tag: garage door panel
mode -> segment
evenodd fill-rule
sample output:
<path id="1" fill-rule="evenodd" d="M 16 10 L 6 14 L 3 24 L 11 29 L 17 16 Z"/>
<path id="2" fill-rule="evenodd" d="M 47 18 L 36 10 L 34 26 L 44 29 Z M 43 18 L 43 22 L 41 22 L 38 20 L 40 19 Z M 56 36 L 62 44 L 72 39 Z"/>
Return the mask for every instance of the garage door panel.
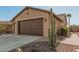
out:
<path id="1" fill-rule="evenodd" d="M 19 30 L 20 28 L 19 33 L 20 34 L 33 35 L 41 35 L 42 37 L 43 33 L 43 19 L 31 19 L 33 20 L 20 21 L 19 24 Z"/>

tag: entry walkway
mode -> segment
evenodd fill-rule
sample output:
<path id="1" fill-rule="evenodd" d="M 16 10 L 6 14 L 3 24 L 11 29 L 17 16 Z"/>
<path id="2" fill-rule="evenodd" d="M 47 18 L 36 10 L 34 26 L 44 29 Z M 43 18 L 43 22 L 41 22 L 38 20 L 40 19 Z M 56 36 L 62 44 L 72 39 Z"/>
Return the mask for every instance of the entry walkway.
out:
<path id="1" fill-rule="evenodd" d="M 72 45 L 79 46 L 79 38 L 77 34 L 73 33 L 70 38 L 66 38 L 65 40 L 61 41 L 61 43 L 68 44 Z"/>

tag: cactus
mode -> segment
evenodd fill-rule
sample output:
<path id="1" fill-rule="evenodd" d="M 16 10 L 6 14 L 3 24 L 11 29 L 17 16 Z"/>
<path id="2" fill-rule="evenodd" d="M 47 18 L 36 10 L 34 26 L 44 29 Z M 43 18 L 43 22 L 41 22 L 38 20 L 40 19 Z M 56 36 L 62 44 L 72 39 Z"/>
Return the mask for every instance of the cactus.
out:
<path id="1" fill-rule="evenodd" d="M 50 23 L 49 27 L 49 31 L 48 29 L 49 34 L 48 35 L 49 39 L 49 43 L 51 47 L 55 47 L 56 45 L 56 37 L 55 24 L 55 19 L 53 14 L 52 13 L 52 7 L 50 10 L 50 21 L 49 25 Z"/>

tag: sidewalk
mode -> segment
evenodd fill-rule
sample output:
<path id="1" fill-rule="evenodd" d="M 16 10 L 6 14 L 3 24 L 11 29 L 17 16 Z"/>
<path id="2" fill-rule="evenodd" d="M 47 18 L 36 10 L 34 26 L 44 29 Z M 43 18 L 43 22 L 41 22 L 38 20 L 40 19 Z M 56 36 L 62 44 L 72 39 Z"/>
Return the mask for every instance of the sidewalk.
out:
<path id="1" fill-rule="evenodd" d="M 79 36 L 78 38 L 77 34 L 72 34 L 70 38 L 66 38 L 65 40 L 61 41 L 58 47 L 57 46 L 57 51 L 60 52 L 79 52 Z"/>
<path id="2" fill-rule="evenodd" d="M 61 43 L 68 44 L 72 45 L 79 46 L 79 38 L 77 34 L 72 34 L 70 38 L 66 38 L 63 42 L 62 40 Z"/>

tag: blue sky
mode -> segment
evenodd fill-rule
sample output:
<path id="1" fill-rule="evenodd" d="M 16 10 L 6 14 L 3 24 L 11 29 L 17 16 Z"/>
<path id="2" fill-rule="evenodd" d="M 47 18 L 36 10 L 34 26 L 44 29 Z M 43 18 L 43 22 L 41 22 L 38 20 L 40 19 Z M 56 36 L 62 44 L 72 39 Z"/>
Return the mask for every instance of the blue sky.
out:
<path id="1" fill-rule="evenodd" d="M 0 6 L 0 21 L 10 21 L 15 15 L 21 11 L 24 7 L 20 6 L 21 7 L 15 6 Z"/>
<path id="2" fill-rule="evenodd" d="M 77 6 L 73 6 L 75 7 L 71 6 L 70 7 L 68 6 L 34 6 L 34 7 L 43 9 L 50 10 L 51 7 L 53 11 L 53 12 L 57 14 L 67 13 L 65 14 L 71 13 L 72 15 L 71 20 L 71 24 L 79 24 L 79 7 Z M 10 20 L 18 13 L 25 7 L 22 6 L 0 6 L 0 21 L 9 21 Z"/>

